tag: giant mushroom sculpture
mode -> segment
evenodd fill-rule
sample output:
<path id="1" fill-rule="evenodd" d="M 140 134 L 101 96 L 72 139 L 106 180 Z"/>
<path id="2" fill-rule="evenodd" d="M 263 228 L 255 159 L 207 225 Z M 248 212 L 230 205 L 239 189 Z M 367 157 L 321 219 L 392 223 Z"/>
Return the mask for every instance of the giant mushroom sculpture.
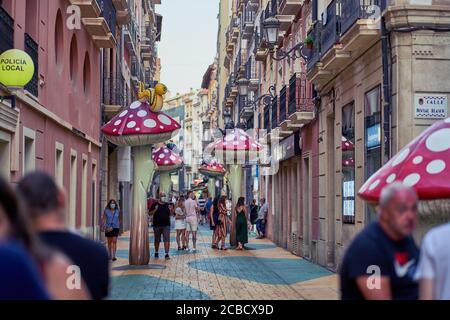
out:
<path id="1" fill-rule="evenodd" d="M 358 195 L 363 199 L 372 203 L 378 203 L 382 189 L 386 186 L 395 182 L 400 182 L 407 186 L 414 188 L 417 193 L 420 200 L 420 206 L 419 210 L 421 222 L 428 226 L 450 220 L 450 118 L 434 124 L 406 146 L 384 166 L 368 179 L 359 191 Z M 417 235 L 420 237 L 425 230 L 419 230 Z"/>
<path id="2" fill-rule="evenodd" d="M 170 149 L 165 145 L 153 151 L 152 160 L 156 163 L 157 167 L 156 171 L 160 173 L 160 192 L 163 192 L 167 195 L 169 195 L 171 187 L 171 182 L 170 173 L 176 172 L 178 170 L 183 167 L 183 161 L 181 157 Z"/>
<path id="3" fill-rule="evenodd" d="M 229 164 L 229 171 L 228 180 L 232 195 L 233 208 L 236 205 L 238 198 L 243 195 L 242 185 L 243 171 L 242 165 L 244 165 L 247 160 L 252 161 L 258 159 L 263 148 L 261 144 L 256 141 L 243 130 L 239 128 L 227 130 L 227 134 L 212 145 L 216 158 L 220 161 L 222 160 L 224 164 Z M 230 242 L 232 246 L 236 245 L 235 222 L 236 216 L 233 209 L 231 230 L 230 231 Z"/>
<path id="4" fill-rule="evenodd" d="M 216 159 L 212 159 L 209 163 L 206 163 L 199 168 L 199 172 L 209 178 L 208 183 L 208 191 L 211 197 L 215 199 L 216 179 L 217 177 L 221 177 L 225 175 L 226 171 L 224 167 L 219 163 L 218 163 Z"/>
<path id="5" fill-rule="evenodd" d="M 102 131 L 107 139 L 111 142 L 119 146 L 132 146 L 134 155 L 133 160 L 134 168 L 133 189 L 133 211 L 130 238 L 130 265 L 145 265 L 149 263 L 148 222 L 147 217 L 147 192 L 154 173 L 154 164 L 150 156 L 152 145 L 169 140 L 180 129 L 180 125 L 173 119 L 167 115 L 161 112 L 153 112 L 155 106 L 151 106 L 148 102 L 148 97 L 144 97 L 139 101 L 135 101 L 127 108 L 102 127 Z M 158 90 L 154 90 L 151 94 L 157 94 Z"/>

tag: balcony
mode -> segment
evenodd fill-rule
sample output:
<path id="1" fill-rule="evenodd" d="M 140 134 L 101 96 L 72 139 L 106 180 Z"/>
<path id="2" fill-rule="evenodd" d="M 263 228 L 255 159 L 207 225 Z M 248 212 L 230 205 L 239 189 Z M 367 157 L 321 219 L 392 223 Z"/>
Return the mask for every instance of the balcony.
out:
<path id="1" fill-rule="evenodd" d="M 31 36 L 26 33 L 25 32 L 25 37 L 24 44 L 25 52 L 30 56 L 33 61 L 35 67 L 33 76 L 31 80 L 25 87 L 25 89 L 36 97 L 38 97 L 39 79 L 38 77 L 39 73 L 39 53 L 38 49 L 39 47 L 37 43 L 33 40 Z"/>
<path id="2" fill-rule="evenodd" d="M 279 14 L 282 15 L 292 15 L 296 16 L 301 9 L 302 6 L 304 2 L 303 0 L 281 0 L 280 6 L 279 9 Z"/>
<path id="3" fill-rule="evenodd" d="M 226 51 L 228 55 L 232 55 L 234 51 L 235 46 L 235 42 L 233 40 L 232 42 L 231 30 L 231 26 L 229 26 L 229 28 L 226 33 Z"/>
<path id="4" fill-rule="evenodd" d="M 103 84 L 103 91 L 104 97 L 103 99 L 104 111 L 107 117 L 110 118 L 117 114 L 121 108 L 125 105 L 124 80 L 122 76 L 114 77 L 111 73 L 106 77 L 104 77 Z"/>
<path id="5" fill-rule="evenodd" d="M 246 75 L 244 76 L 250 81 L 249 84 L 249 89 L 255 91 L 259 90 L 259 79 L 256 68 L 256 61 L 253 55 L 248 60 L 245 66 Z"/>
<path id="6" fill-rule="evenodd" d="M 97 0 L 70 0 L 70 3 L 79 7 L 81 12 L 81 16 L 84 18 L 97 18 L 99 17 L 101 13 L 101 9 Z"/>
<path id="7" fill-rule="evenodd" d="M 226 107 L 230 108 L 234 106 L 235 98 L 231 96 L 231 88 L 229 84 L 227 84 L 225 88 L 225 103 Z"/>
<path id="8" fill-rule="evenodd" d="M 131 69 L 131 79 L 133 83 L 133 84 L 137 89 L 139 82 L 144 82 L 144 72 L 142 66 L 139 61 L 135 58 L 133 60 L 132 58 Z"/>
<path id="9" fill-rule="evenodd" d="M 242 37 L 245 39 L 251 39 L 252 36 L 254 31 L 255 25 L 256 11 L 255 11 L 248 6 L 245 9 L 243 19 L 243 32 Z"/>
<path id="10" fill-rule="evenodd" d="M 285 128 L 286 127 L 295 131 L 315 120 L 314 104 L 312 98 L 312 86 L 308 82 L 304 73 L 296 73 L 291 78 L 289 82 L 288 114 Z"/>
<path id="11" fill-rule="evenodd" d="M 270 0 L 268 7 L 270 4 L 270 14 L 278 19 L 280 23 L 280 34 L 284 35 L 284 33 L 288 31 L 290 29 L 293 22 L 295 18 L 295 15 L 291 14 L 287 14 L 283 13 L 281 5 L 281 4 L 286 1 L 280 0 Z"/>
<path id="12" fill-rule="evenodd" d="M 236 83 L 235 84 L 236 77 L 234 72 L 231 72 L 228 81 L 228 85 L 230 89 L 230 97 L 234 99 L 235 98 L 236 98 L 238 93 L 238 89 Z"/>
<path id="13" fill-rule="evenodd" d="M 112 0 L 97 0 L 96 2 L 100 10 L 100 16 L 96 17 L 90 17 L 82 15 L 82 21 L 87 31 L 91 36 L 93 41 L 98 48 L 113 48 L 116 44 L 114 35 L 116 28 L 116 10 L 113 4 Z M 88 6 L 91 10 L 87 10 L 88 14 L 90 15 L 94 14 L 95 9 L 92 1 L 72 1 L 75 2 L 88 2 L 91 4 Z M 84 9 L 88 9 L 87 7 Z"/>
<path id="14" fill-rule="evenodd" d="M 137 28 L 134 21 L 132 20 L 129 24 L 124 26 L 124 39 L 125 45 L 128 49 L 128 50 L 132 55 L 137 56 L 137 43 L 138 39 Z"/>
<path id="15" fill-rule="evenodd" d="M 232 18 L 230 26 L 231 26 L 231 41 L 235 43 L 239 42 L 238 41 L 241 30 L 240 29 L 240 23 L 239 18 L 235 17 L 233 18 Z"/>
<path id="16" fill-rule="evenodd" d="M 322 87 L 343 70 L 357 58 L 378 41 L 380 41 L 381 35 L 381 31 L 378 25 L 379 21 L 369 18 L 376 13 L 374 7 L 378 6 L 382 12 L 385 8 L 386 4 L 386 0 L 366 0 L 362 6 L 359 0 L 352 0 L 340 1 L 334 0 L 327 9 L 326 14 L 327 19 L 323 23 L 320 44 L 320 61 L 311 61 L 308 65 L 308 78 L 316 85 L 319 90 Z"/>
<path id="17" fill-rule="evenodd" d="M 0 8 L 0 54 L 6 51 L 14 48 L 14 21 L 10 15 L 1 7 Z"/>
<path id="18" fill-rule="evenodd" d="M 317 65 L 317 64 L 320 60 L 320 39 L 321 29 L 322 23 L 321 25 L 320 21 L 316 21 L 313 25 L 311 30 L 308 32 L 308 36 L 312 38 L 313 42 L 313 47 L 310 51 L 308 55 L 307 66 L 307 70 L 308 72 Z"/>
<path id="19" fill-rule="evenodd" d="M 258 61 L 265 62 L 267 57 L 269 53 L 269 50 L 265 41 L 263 38 L 262 33 L 261 27 L 259 27 L 259 28 L 255 33 L 255 57 L 256 61 Z"/>
<path id="20" fill-rule="evenodd" d="M 127 0 L 113 0 L 113 3 L 116 10 L 116 21 L 119 26 L 122 25 L 128 24 L 131 20 L 131 15 Z"/>

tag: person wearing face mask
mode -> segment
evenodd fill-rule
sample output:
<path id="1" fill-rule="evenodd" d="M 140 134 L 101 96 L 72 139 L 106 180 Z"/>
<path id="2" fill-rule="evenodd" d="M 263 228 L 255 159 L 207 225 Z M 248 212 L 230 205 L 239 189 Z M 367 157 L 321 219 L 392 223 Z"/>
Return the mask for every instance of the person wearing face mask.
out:
<path id="1" fill-rule="evenodd" d="M 109 255 L 112 261 L 116 261 L 117 241 L 120 231 L 120 212 L 117 203 L 114 199 L 111 199 L 105 209 L 103 215 L 102 220 L 106 239 L 107 237 Z"/>
<path id="2" fill-rule="evenodd" d="M 167 203 L 167 197 L 165 193 L 161 192 L 159 195 L 159 199 L 151 206 L 149 214 L 153 216 L 154 243 L 155 249 L 155 259 L 159 259 L 159 248 L 162 238 L 163 238 L 165 253 L 165 259 L 168 260 L 170 259 L 169 255 L 170 247 L 170 218 L 173 213 L 174 209 L 172 204 Z"/>

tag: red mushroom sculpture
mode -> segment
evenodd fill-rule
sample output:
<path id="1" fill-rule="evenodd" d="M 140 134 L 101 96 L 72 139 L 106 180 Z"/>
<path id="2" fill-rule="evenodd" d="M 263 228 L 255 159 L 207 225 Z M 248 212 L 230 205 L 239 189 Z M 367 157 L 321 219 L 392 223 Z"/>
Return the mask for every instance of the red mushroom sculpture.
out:
<path id="1" fill-rule="evenodd" d="M 208 189 L 209 193 L 212 198 L 215 198 L 216 180 L 217 177 L 221 177 L 225 175 L 226 171 L 224 167 L 219 163 L 218 163 L 216 159 L 212 159 L 210 162 L 205 164 L 200 167 L 199 172 L 209 178 L 208 183 Z"/>
<path id="2" fill-rule="evenodd" d="M 102 127 L 102 132 L 109 141 L 119 146 L 133 146 L 134 175 L 133 184 L 134 188 L 133 193 L 133 212 L 130 239 L 130 265 L 145 265 L 149 263 L 148 222 L 147 217 L 147 192 L 151 182 L 154 172 L 154 164 L 150 156 L 151 152 L 152 144 L 163 142 L 171 138 L 180 129 L 180 125 L 173 119 L 167 115 L 161 112 L 153 112 L 147 98 L 145 96 L 142 100 L 134 102 L 127 108 Z M 162 101 L 162 97 L 157 101 Z M 159 89 L 158 94 L 162 93 Z"/>
<path id="3" fill-rule="evenodd" d="M 229 172 L 228 179 L 232 195 L 233 208 L 236 205 L 238 198 L 244 194 L 242 181 L 243 173 L 242 166 L 248 160 L 252 161 L 258 159 L 263 149 L 262 145 L 252 138 L 243 130 L 239 128 L 236 128 L 231 130 L 227 130 L 226 135 L 217 141 L 212 145 L 216 158 L 223 163 L 229 164 Z M 233 209 L 233 214 L 230 235 L 230 241 L 231 245 L 236 245 L 236 236 L 234 227 L 235 223 L 235 214 Z"/>
<path id="4" fill-rule="evenodd" d="M 427 224 L 432 224 L 441 222 L 449 219 L 450 214 L 450 117 L 448 119 L 435 123 L 405 147 L 385 165 L 367 180 L 365 184 L 360 188 L 358 195 L 363 199 L 376 204 L 379 200 L 381 191 L 386 186 L 395 182 L 400 182 L 415 189 L 421 201 L 420 206 L 421 219 L 427 220 Z"/>
<path id="5" fill-rule="evenodd" d="M 169 195 L 171 188 L 171 182 L 170 173 L 176 172 L 178 170 L 183 167 L 183 161 L 181 157 L 170 149 L 164 144 L 164 145 L 154 151 L 153 150 L 152 159 L 157 167 L 156 171 L 160 173 L 160 192 L 163 192 L 167 195 Z"/>

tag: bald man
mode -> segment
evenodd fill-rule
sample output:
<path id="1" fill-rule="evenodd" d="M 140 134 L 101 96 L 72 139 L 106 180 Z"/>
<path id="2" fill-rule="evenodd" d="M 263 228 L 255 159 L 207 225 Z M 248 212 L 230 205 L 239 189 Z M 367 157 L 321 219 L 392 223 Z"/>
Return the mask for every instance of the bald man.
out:
<path id="1" fill-rule="evenodd" d="M 395 183 L 382 190 L 378 211 L 379 219 L 369 225 L 353 240 L 344 257 L 340 270 L 341 296 L 342 300 L 416 300 L 418 296 L 418 284 L 413 280 L 419 257 L 419 251 L 412 237 L 413 232 L 417 223 L 417 217 L 418 197 L 414 190 L 401 184 Z"/>

